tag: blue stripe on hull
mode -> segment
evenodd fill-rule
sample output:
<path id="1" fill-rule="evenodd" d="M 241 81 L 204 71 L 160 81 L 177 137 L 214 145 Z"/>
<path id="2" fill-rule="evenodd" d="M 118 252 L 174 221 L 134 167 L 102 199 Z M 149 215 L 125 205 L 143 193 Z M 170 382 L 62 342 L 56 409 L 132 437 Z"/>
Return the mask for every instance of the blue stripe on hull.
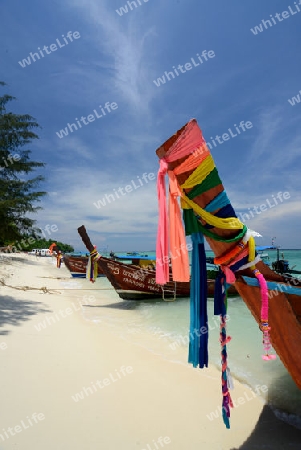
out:
<path id="1" fill-rule="evenodd" d="M 276 290 L 280 292 L 301 296 L 301 286 L 300 288 L 294 287 L 287 283 L 280 283 L 267 281 L 267 284 L 268 290 Z M 246 283 L 250 286 L 254 286 L 259 287 L 258 279 L 245 276 L 242 276 L 242 277 Z"/>
<path id="2" fill-rule="evenodd" d="M 86 275 L 84 274 L 74 272 L 70 272 L 72 276 L 72 277 L 77 278 L 86 278 Z M 106 275 L 102 274 L 100 274 L 99 273 L 98 278 L 100 277 L 104 277 Z"/>

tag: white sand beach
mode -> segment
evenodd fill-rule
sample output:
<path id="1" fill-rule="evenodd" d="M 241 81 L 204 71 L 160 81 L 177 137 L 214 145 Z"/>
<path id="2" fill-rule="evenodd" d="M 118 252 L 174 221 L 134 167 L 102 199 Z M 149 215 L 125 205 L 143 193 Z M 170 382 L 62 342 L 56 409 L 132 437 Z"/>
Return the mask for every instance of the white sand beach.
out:
<path id="1" fill-rule="evenodd" d="M 220 372 L 213 367 L 204 370 L 194 369 L 186 362 L 188 354 L 178 354 L 178 362 L 169 361 L 150 351 L 139 342 L 140 336 L 130 341 L 121 338 L 113 327 L 102 321 L 96 323 L 86 318 L 85 311 L 92 307 L 100 309 L 100 317 L 104 310 L 103 306 L 112 306 L 110 311 L 114 319 L 125 326 L 129 316 L 136 311 L 122 311 L 118 297 L 113 301 L 97 282 L 93 285 L 85 280 L 80 284 L 85 288 L 78 289 L 66 268 L 57 269 L 50 258 L 38 258 L 21 254 L 0 256 L 0 277 L 5 285 L 0 286 L 0 340 L 1 378 L 0 449 L 45 450 L 97 450 L 156 450 L 161 449 L 178 450 L 279 449 L 301 449 L 301 431 L 278 420 L 256 392 L 236 381 L 232 396 L 236 406 L 231 411 L 231 429 L 226 430 L 218 409 L 221 404 Z M 151 334 L 142 339 L 155 339 Z"/>

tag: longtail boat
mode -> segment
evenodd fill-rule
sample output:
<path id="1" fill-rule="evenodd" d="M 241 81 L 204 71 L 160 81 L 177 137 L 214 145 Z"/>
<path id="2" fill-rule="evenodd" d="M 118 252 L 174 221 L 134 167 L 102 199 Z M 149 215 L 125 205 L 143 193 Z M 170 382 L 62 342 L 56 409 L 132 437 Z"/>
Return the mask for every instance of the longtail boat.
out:
<path id="1" fill-rule="evenodd" d="M 72 277 L 79 278 L 85 278 L 86 276 L 87 267 L 88 263 L 88 257 L 86 256 L 79 256 L 67 255 L 65 254 L 63 258 L 64 258 L 64 262 L 66 266 L 70 272 Z M 98 269 L 98 277 L 105 276 L 101 268 L 99 266 Z"/>
<path id="2" fill-rule="evenodd" d="M 164 299 L 170 298 L 189 297 L 189 283 L 176 283 L 172 281 L 163 286 L 156 284 L 155 275 L 156 275 L 155 268 L 150 266 L 141 266 L 123 263 L 119 261 L 101 257 L 98 261 L 98 265 L 103 271 L 121 299 L 127 300 L 142 300 L 157 299 L 161 297 Z"/>
<path id="3" fill-rule="evenodd" d="M 190 282 L 175 282 L 172 280 L 164 286 L 156 284 L 156 272 L 155 267 L 151 264 L 152 260 L 145 257 L 129 256 L 123 259 L 130 259 L 135 263 L 129 264 L 125 263 L 98 255 L 97 263 L 98 268 L 102 270 L 120 297 L 125 300 L 131 300 L 170 299 L 189 297 L 190 293 Z M 88 236 L 84 226 L 82 226 L 77 230 L 90 253 L 94 248 Z M 214 297 L 215 278 L 207 279 L 207 293 L 208 297 Z M 231 286 L 229 290 L 229 296 L 238 296 L 235 286 Z"/>
<path id="4" fill-rule="evenodd" d="M 222 403 L 223 419 L 227 428 L 230 428 L 229 420 L 232 403 L 230 392 L 231 381 L 227 364 L 227 345 L 226 324 L 224 317 L 227 311 L 227 283 L 233 284 L 258 323 L 263 334 L 264 353 L 262 357 L 265 361 L 274 359 L 275 355 L 271 354 L 271 344 L 281 359 L 297 386 L 301 389 L 301 358 L 300 354 L 301 342 L 301 280 L 292 277 L 278 274 L 262 262 L 256 253 L 255 240 L 256 234 L 238 219 L 226 193 L 211 154 L 196 120 L 192 119 L 156 150 L 160 165 L 158 176 L 159 218 L 157 249 L 157 257 L 163 261 L 169 250 L 173 251 L 181 246 L 186 235 L 190 235 L 193 243 L 191 276 L 194 288 L 191 292 L 191 319 L 190 328 L 206 326 L 207 310 L 204 286 L 206 282 L 204 242 L 205 237 L 215 256 L 214 262 L 221 268 L 215 296 L 215 314 L 220 315 L 220 330 L 222 373 Z M 189 361 L 196 367 L 202 368 L 208 365 L 208 333 L 204 333 L 199 340 L 195 340 L 189 344 Z M 172 272 L 174 281 L 185 281 L 189 275 L 187 257 L 183 251 L 178 259 L 174 261 Z M 169 268 L 157 265 L 156 282 L 163 285 L 169 280 Z M 167 174 L 169 179 L 169 221 L 167 215 L 167 200 L 165 178 Z M 183 210 L 184 228 L 178 203 L 179 196 Z M 273 371 L 273 362 L 268 362 L 271 366 Z M 168 222 L 170 239 L 168 239 Z"/>
<path id="5" fill-rule="evenodd" d="M 281 260 L 279 255 L 280 249 L 279 247 L 276 247 L 277 253 L 277 258 L 276 260 L 272 262 L 272 267 L 274 271 L 282 275 L 287 275 L 289 276 L 293 274 L 296 275 L 300 275 L 301 271 L 299 270 L 294 269 L 295 265 L 291 268 L 289 265 L 289 261 L 284 259 L 284 256 L 282 252 L 282 254 L 283 258 Z"/>

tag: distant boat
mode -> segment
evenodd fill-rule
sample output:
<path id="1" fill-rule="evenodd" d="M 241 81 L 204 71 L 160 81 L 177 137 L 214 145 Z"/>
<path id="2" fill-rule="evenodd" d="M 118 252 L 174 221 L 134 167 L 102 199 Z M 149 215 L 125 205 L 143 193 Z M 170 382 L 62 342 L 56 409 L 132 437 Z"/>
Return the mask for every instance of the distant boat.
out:
<path id="1" fill-rule="evenodd" d="M 280 247 L 278 246 L 272 245 L 270 246 L 256 246 L 256 250 L 259 255 L 260 255 L 261 259 L 266 265 L 271 266 L 275 272 L 280 274 L 282 275 L 301 274 L 301 270 L 296 270 L 294 269 L 295 265 L 291 268 L 289 265 L 289 261 L 285 259 L 284 260 L 284 255 L 282 251 L 282 260 L 280 257 Z M 277 252 L 276 260 L 271 262 L 270 261 L 270 257 L 266 250 L 276 250 Z"/>
<path id="2" fill-rule="evenodd" d="M 284 259 L 284 256 L 282 252 L 282 259 L 280 259 L 280 248 L 276 246 L 277 252 L 277 258 L 276 260 L 272 262 L 272 267 L 274 271 L 282 275 L 289 276 L 293 275 L 301 274 L 301 270 L 296 270 L 294 269 L 295 265 L 291 268 L 289 265 L 289 261 Z"/>
<path id="3" fill-rule="evenodd" d="M 123 261 L 124 262 L 128 262 L 132 264 L 145 265 L 155 264 L 156 258 L 155 256 L 149 256 L 149 255 L 136 252 L 132 252 L 131 254 L 130 252 L 125 254 L 118 253 L 110 254 L 111 258 L 115 260 Z"/>
<path id="4" fill-rule="evenodd" d="M 86 273 L 88 261 L 88 257 L 86 256 L 76 256 L 64 254 L 63 260 L 66 266 L 70 272 L 72 277 L 77 278 L 86 278 Z M 103 277 L 105 276 L 100 267 L 98 267 L 98 277 Z"/>
<path id="5" fill-rule="evenodd" d="M 98 266 L 107 277 L 121 299 L 131 300 L 170 299 L 189 297 L 190 293 L 190 282 L 177 282 L 171 281 L 164 286 L 156 284 L 156 272 L 153 264 L 145 265 L 145 262 L 151 263 L 152 259 L 149 260 L 145 257 L 137 258 L 133 258 L 128 255 L 128 259 L 132 259 L 132 261 L 136 261 L 137 264 L 130 264 L 104 257 L 100 257 L 98 261 Z M 77 229 L 88 250 L 92 251 L 94 247 L 91 243 L 84 226 Z M 207 280 L 207 291 L 209 297 L 214 297 L 215 278 Z M 237 296 L 238 294 L 234 286 L 230 286 L 228 293 L 229 296 Z M 139 267 L 139 261 L 143 265 Z M 209 274 L 213 274 L 212 269 Z"/>
<path id="6" fill-rule="evenodd" d="M 125 254 L 131 256 L 144 257 L 148 257 L 148 255 L 146 254 L 144 254 L 140 252 L 135 252 L 135 251 L 133 252 L 128 252 Z"/>

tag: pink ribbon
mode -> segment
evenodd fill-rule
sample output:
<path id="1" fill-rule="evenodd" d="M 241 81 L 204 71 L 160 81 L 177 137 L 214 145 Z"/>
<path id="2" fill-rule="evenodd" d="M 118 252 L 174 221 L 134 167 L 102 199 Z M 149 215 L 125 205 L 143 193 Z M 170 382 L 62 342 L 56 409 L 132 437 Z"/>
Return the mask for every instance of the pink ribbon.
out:
<path id="1" fill-rule="evenodd" d="M 165 175 L 167 171 L 168 165 L 167 161 L 163 157 L 159 162 L 160 165 L 158 174 L 157 183 L 158 202 L 159 206 L 158 228 L 156 250 L 156 283 L 162 285 L 166 284 L 169 280 L 168 246 L 167 223 L 166 193 L 165 182 Z"/>
<path id="2" fill-rule="evenodd" d="M 166 284 L 169 280 L 169 263 L 168 234 L 167 230 L 168 226 L 166 199 L 165 177 L 168 167 L 168 163 L 175 161 L 189 155 L 194 151 L 203 146 L 205 142 L 200 129 L 195 119 L 192 119 L 179 134 L 177 138 L 170 147 L 163 158 L 159 159 L 160 164 L 157 181 L 157 186 L 159 210 L 158 231 L 156 249 L 156 282 L 161 285 Z M 173 255 L 172 264 L 175 281 L 189 281 L 189 266 L 185 235 L 181 219 L 181 214 L 177 202 L 177 197 L 180 193 L 177 182 L 172 171 L 168 171 L 171 179 L 170 218 L 170 222 L 177 221 L 174 223 L 170 223 L 171 237 L 171 250 L 177 253 Z M 195 156 L 201 159 L 208 155 L 205 150 Z"/>
<path id="3" fill-rule="evenodd" d="M 173 280 L 176 281 L 189 282 L 190 276 L 188 250 L 187 250 L 185 234 L 180 209 L 178 202 L 178 198 L 181 194 L 181 191 L 174 173 L 172 171 L 168 171 L 169 178 L 170 182 L 169 187 L 169 223 L 170 245 L 170 250 L 172 265 L 172 270 Z"/>

